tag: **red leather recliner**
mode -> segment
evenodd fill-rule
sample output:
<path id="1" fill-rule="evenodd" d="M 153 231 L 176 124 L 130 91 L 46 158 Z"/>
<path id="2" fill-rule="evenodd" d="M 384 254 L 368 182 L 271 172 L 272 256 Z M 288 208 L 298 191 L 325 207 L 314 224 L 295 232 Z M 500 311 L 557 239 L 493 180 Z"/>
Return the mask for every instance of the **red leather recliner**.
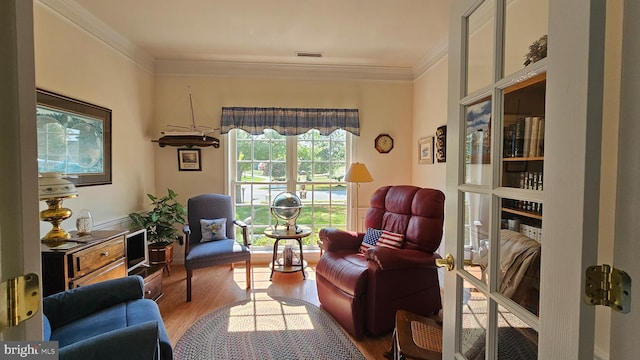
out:
<path id="1" fill-rule="evenodd" d="M 358 251 L 365 234 L 329 228 L 321 229 L 319 233 L 324 252 L 317 265 L 316 276 L 318 295 L 322 308 L 329 313 L 356 339 L 362 338 L 365 332 L 375 336 L 391 331 L 394 327 L 396 310 L 401 309 L 422 315 L 436 314 L 441 308 L 441 297 L 435 261 L 441 257 L 436 252 L 442 239 L 445 195 L 437 189 L 426 189 L 413 186 L 386 186 L 376 190 L 371 199 L 371 206 L 366 215 L 365 224 L 367 228 L 382 229 L 405 235 L 401 250 L 374 246 L 364 254 Z"/>

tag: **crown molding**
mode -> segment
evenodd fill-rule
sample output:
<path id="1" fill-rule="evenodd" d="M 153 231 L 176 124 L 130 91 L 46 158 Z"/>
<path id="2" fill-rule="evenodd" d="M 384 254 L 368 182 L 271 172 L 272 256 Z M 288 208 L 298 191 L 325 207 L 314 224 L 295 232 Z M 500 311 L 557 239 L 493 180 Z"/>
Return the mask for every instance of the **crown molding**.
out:
<path id="1" fill-rule="evenodd" d="M 252 77 L 319 80 L 362 80 L 385 81 L 413 81 L 420 75 L 444 56 L 448 50 L 447 44 L 448 40 L 444 39 L 425 55 L 420 62 L 411 68 L 405 67 L 394 67 L 351 65 L 276 63 L 236 61 L 202 60 L 168 60 L 156 59 L 131 41 L 114 30 L 91 13 L 79 5 L 73 0 L 34 0 L 66 21 L 76 26 L 122 54 L 150 72 L 159 75 L 215 76 L 226 77 Z"/>
<path id="2" fill-rule="evenodd" d="M 446 37 L 440 41 L 433 47 L 429 51 L 413 68 L 413 79 L 415 80 L 432 66 L 434 65 L 441 59 L 448 54 L 448 37 Z"/>
<path id="3" fill-rule="evenodd" d="M 95 16 L 72 0 L 36 0 L 36 2 L 42 5 L 55 14 L 67 21 L 75 25 L 119 52 L 150 72 L 154 72 L 154 65 L 155 59 L 149 54 L 140 48 L 130 40 L 118 33 Z"/>
<path id="4" fill-rule="evenodd" d="M 158 75 L 179 75 L 194 76 L 198 75 L 226 77 L 258 77 L 315 80 L 363 80 L 386 81 L 413 81 L 412 68 L 398 67 L 358 66 L 344 65 L 275 63 L 253 62 L 217 61 L 197 60 L 156 60 L 154 72 Z"/>

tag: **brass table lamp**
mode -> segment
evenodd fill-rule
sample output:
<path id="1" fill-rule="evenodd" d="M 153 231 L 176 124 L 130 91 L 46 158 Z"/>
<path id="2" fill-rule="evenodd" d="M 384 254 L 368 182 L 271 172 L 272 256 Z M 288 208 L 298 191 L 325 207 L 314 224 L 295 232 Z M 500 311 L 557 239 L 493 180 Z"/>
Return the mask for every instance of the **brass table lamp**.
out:
<path id="1" fill-rule="evenodd" d="M 71 217 L 72 213 L 70 209 L 62 207 L 63 199 L 76 197 L 78 194 L 74 184 L 67 180 L 62 178 L 62 174 L 57 172 L 50 172 L 46 173 L 41 173 L 39 181 L 39 199 L 47 203 L 48 209 L 40 211 L 40 220 L 52 223 L 53 227 L 41 240 L 43 243 L 54 246 L 63 243 L 71 238 L 70 234 L 60 227 L 61 222 Z"/>

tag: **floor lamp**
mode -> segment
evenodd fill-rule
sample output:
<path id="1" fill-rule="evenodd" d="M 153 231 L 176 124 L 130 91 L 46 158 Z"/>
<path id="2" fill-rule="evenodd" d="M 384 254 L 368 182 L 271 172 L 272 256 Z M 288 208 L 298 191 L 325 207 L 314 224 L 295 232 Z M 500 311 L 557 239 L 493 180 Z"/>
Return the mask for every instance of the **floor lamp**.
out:
<path id="1" fill-rule="evenodd" d="M 372 182 L 373 178 L 366 167 L 363 163 L 356 162 L 351 164 L 345 176 L 344 180 L 349 183 L 356 183 L 356 198 L 355 207 L 356 229 L 358 228 L 357 223 L 358 216 L 359 196 L 359 189 L 360 183 L 365 182 Z"/>

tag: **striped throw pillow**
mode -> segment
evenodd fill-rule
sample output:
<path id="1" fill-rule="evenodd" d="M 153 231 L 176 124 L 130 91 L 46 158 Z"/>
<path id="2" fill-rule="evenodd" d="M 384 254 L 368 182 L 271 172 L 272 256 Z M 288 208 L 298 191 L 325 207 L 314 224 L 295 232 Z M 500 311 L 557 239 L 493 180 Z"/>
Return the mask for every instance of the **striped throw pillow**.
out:
<path id="1" fill-rule="evenodd" d="M 360 247 L 360 252 L 365 254 L 367 250 L 372 247 L 375 246 L 382 233 L 382 230 L 372 229 L 374 228 L 368 228 L 365 233 L 363 240 Z"/>
<path id="2" fill-rule="evenodd" d="M 386 247 L 388 248 L 397 249 L 401 248 L 403 240 L 404 240 L 403 235 L 384 230 L 382 230 L 382 234 L 378 240 L 376 246 Z"/>

